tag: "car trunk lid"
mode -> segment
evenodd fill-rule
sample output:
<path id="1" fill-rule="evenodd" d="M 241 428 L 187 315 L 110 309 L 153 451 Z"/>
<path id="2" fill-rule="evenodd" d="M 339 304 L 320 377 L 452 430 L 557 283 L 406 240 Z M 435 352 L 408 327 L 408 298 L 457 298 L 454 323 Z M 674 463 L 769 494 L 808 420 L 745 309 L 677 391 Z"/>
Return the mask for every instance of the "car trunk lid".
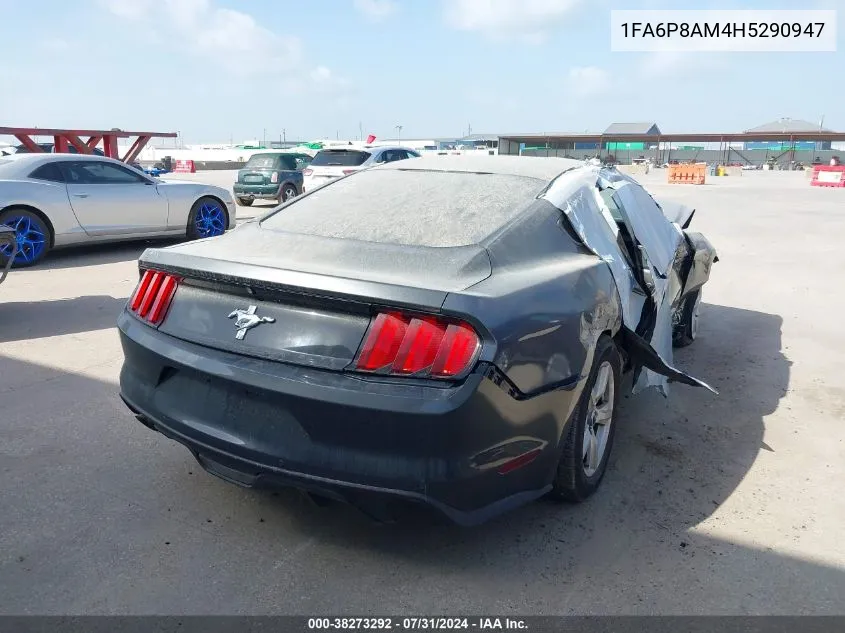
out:
<path id="1" fill-rule="evenodd" d="M 436 314 L 450 291 L 462 290 L 488 277 L 492 271 L 486 249 L 476 246 L 449 248 L 412 248 L 350 240 L 293 234 L 263 229 L 256 223 L 247 223 L 227 235 L 225 253 L 215 238 L 163 249 L 149 249 L 141 256 L 141 266 L 171 273 L 182 278 L 160 330 L 172 336 L 211 347 L 257 357 L 334 370 L 342 369 L 352 363 L 376 308 L 384 306 Z"/>

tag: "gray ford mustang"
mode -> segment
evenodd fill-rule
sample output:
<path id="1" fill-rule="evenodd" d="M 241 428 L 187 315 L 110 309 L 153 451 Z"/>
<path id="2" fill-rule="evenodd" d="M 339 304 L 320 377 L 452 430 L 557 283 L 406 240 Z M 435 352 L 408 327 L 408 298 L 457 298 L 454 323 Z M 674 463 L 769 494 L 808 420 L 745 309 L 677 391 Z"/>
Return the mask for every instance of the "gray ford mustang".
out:
<path id="1" fill-rule="evenodd" d="M 684 207 L 660 207 L 638 183 L 615 170 L 564 159 L 455 156 L 402 161 L 356 173 L 299 197 L 220 237 L 143 252 L 139 285 L 118 320 L 125 360 L 120 377 L 121 398 L 143 424 L 185 445 L 208 472 L 243 486 L 295 486 L 317 499 L 344 499 L 378 519 L 390 518 L 395 503 L 412 502 L 435 508 L 457 523 L 473 524 L 545 494 L 574 502 L 592 495 L 603 477 L 613 442 L 618 401 L 623 388 L 666 390 L 668 381 L 710 388 L 672 365 L 672 348 L 695 340 L 701 289 L 718 257 L 704 236 L 687 231 L 693 213 Z"/>

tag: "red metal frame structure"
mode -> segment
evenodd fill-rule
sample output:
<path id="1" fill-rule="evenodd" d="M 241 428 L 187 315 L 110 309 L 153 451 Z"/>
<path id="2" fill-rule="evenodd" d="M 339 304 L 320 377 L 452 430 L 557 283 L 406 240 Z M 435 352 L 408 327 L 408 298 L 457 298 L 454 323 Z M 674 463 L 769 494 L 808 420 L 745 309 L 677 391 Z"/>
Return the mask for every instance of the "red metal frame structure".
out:
<path id="1" fill-rule="evenodd" d="M 0 135 L 11 135 L 15 137 L 31 152 L 43 152 L 43 149 L 30 137 L 35 136 L 52 136 L 55 151 L 61 153 L 67 152 L 70 144 L 81 154 L 92 154 L 95 147 L 102 142 L 104 154 L 108 157 L 126 162 L 134 162 L 152 137 L 177 138 L 177 132 L 135 132 L 116 129 L 103 130 L 55 129 L 0 127 Z M 137 137 L 129 149 L 123 157 L 119 156 L 117 139 Z M 83 141 L 83 135 L 89 138 Z"/>

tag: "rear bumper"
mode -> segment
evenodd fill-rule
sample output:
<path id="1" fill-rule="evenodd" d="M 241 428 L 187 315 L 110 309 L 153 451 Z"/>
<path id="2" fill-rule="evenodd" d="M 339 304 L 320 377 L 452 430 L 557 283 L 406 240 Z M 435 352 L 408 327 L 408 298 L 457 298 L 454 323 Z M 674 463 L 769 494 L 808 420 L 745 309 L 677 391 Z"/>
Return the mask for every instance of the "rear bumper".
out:
<path id="1" fill-rule="evenodd" d="M 319 187 L 323 185 L 327 184 L 343 176 L 332 176 L 330 177 L 316 177 L 306 178 L 303 183 L 302 188 L 302 192 L 310 191 Z"/>
<path id="2" fill-rule="evenodd" d="M 473 374 L 459 387 L 431 387 L 362 379 L 355 376 L 242 357 L 180 341 L 149 328 L 124 312 L 118 323 L 125 359 L 120 378 L 121 398 L 144 424 L 185 445 L 207 471 L 241 486 L 291 486 L 352 504 L 377 517 L 396 499 L 431 506 L 458 524 L 472 525 L 543 495 L 549 488 L 556 464 L 563 424 L 558 415 L 575 396 L 574 391 L 557 391 L 518 403 L 482 374 Z M 502 463 L 538 447 L 542 449 L 535 460 L 502 476 L 498 470 Z"/>
<path id="3" fill-rule="evenodd" d="M 233 191 L 235 196 L 243 198 L 264 199 L 274 199 L 278 198 L 280 191 L 280 184 L 264 185 L 255 185 L 236 183 L 233 186 Z"/>

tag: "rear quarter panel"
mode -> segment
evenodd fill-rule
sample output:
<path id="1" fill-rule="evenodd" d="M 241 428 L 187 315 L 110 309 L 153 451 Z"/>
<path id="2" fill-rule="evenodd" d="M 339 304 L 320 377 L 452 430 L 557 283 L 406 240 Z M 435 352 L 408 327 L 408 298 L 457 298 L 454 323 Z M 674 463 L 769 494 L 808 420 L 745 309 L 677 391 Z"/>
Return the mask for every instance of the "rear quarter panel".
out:
<path id="1" fill-rule="evenodd" d="M 589 372 L 597 339 L 604 331 L 614 336 L 621 326 L 621 304 L 614 280 L 606 264 L 577 243 L 566 230 L 561 212 L 549 204 L 546 212 L 528 219 L 488 246 L 493 272 L 489 278 L 461 293 L 451 293 L 444 302 L 443 311 L 475 315 L 495 341 L 487 357 L 524 396 L 583 381 Z"/>
<path id="2" fill-rule="evenodd" d="M 488 410 L 477 430 L 482 436 L 478 443 L 490 451 L 502 450 L 502 438 L 510 438 L 504 444 L 520 442 L 556 448 L 544 452 L 523 476 L 533 473 L 544 482 L 550 481 L 558 461 L 559 447 L 582 393 L 593 362 L 597 339 L 603 332 L 615 335 L 621 326 L 621 305 L 618 292 L 608 267 L 603 261 L 577 244 L 566 230 L 561 212 L 542 200 L 550 209 L 509 230 L 506 235 L 487 245 L 494 272 L 488 278 L 462 292 L 449 294 L 441 308 L 445 312 L 472 316 L 485 338 L 489 335 L 482 352 L 482 360 L 490 363 L 479 389 L 479 415 Z"/>
<path id="3" fill-rule="evenodd" d="M 10 207 L 17 206 L 24 206 L 33 208 L 42 212 L 48 219 L 53 228 L 56 246 L 85 239 L 85 234 L 71 208 L 65 184 L 32 180 L 10 180 L 0 182 L 0 212 Z"/>

